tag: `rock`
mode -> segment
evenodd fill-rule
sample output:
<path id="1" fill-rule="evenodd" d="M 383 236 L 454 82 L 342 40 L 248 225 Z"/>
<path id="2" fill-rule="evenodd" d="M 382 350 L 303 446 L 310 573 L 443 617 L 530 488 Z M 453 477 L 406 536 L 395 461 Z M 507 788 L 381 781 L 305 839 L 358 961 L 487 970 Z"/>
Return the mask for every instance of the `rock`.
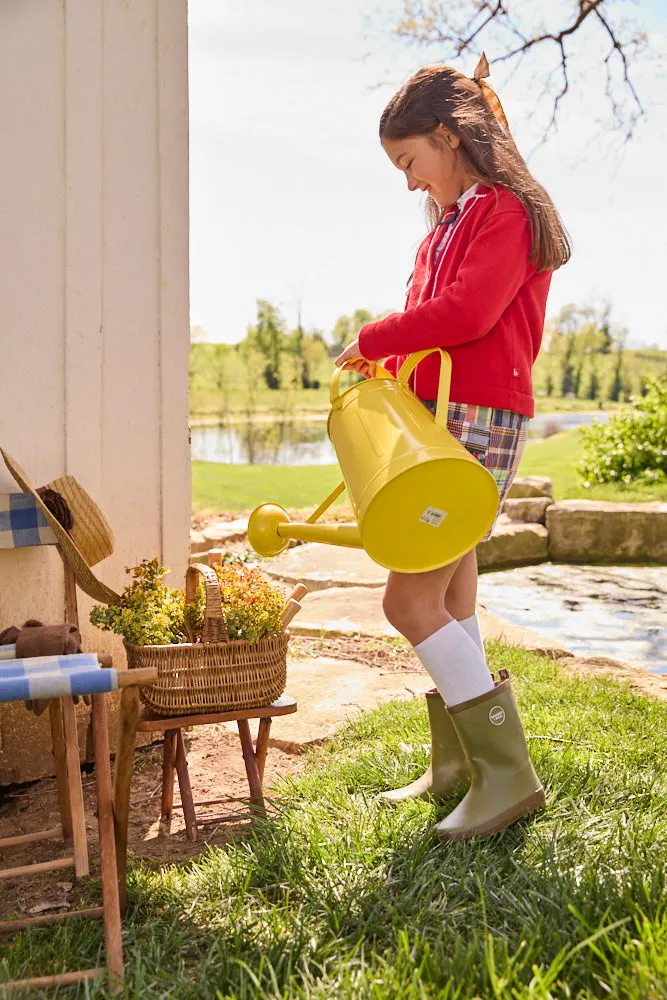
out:
<path id="1" fill-rule="evenodd" d="M 337 586 L 314 591 L 302 599 L 302 609 L 289 625 L 291 634 L 319 636 L 351 636 L 362 635 L 380 638 L 395 637 L 399 634 L 387 621 L 382 606 L 384 590 L 380 587 Z"/>
<path id="2" fill-rule="evenodd" d="M 247 535 L 247 531 L 248 523 L 247 519 L 242 518 L 229 521 L 219 521 L 213 522 L 205 527 L 203 533 L 208 543 L 208 548 L 218 547 L 227 543 L 242 541 Z"/>
<path id="3" fill-rule="evenodd" d="M 203 532 L 195 530 L 191 530 L 190 535 L 190 550 L 191 554 L 203 553 L 209 550 L 210 546 Z"/>
<path id="4" fill-rule="evenodd" d="M 568 500 L 553 504 L 547 509 L 546 521 L 549 537 L 549 552 L 551 560 L 564 562 L 601 563 L 642 562 L 667 564 L 667 504 L 655 503 L 617 503 L 606 501 Z"/>
<path id="5" fill-rule="evenodd" d="M 317 543 L 308 543 L 287 549 L 277 557 L 263 561 L 260 565 L 261 570 L 268 575 L 284 582 L 293 584 L 303 582 L 312 591 L 332 587 L 359 586 L 379 587 L 384 585 L 389 572 L 372 561 L 364 550 Z"/>
<path id="6" fill-rule="evenodd" d="M 298 711 L 294 714 L 275 718 L 272 722 L 270 744 L 291 753 L 298 753 L 333 736 L 348 720 L 357 716 L 360 711 L 370 710 L 392 699 L 418 697 L 423 707 L 423 694 L 432 688 L 433 682 L 415 658 L 414 666 L 408 670 L 386 671 L 371 667 L 368 663 L 328 657 L 288 658 L 286 694 L 298 700 Z M 221 723 L 229 731 L 236 733 L 237 723 Z M 363 647 L 360 642 L 360 654 L 363 658 Z"/>
<path id="7" fill-rule="evenodd" d="M 503 511 L 509 518 L 513 522 L 545 524 L 546 514 L 546 509 L 553 501 L 548 497 L 525 497 L 505 499 Z"/>
<path id="8" fill-rule="evenodd" d="M 542 562 L 548 560 L 548 530 L 540 524 L 524 524 L 510 523 L 508 524 L 498 524 L 492 536 L 488 541 L 480 543 L 477 548 L 478 565 L 480 569 L 494 569 Z"/>
<path id="9" fill-rule="evenodd" d="M 529 477 L 519 477 L 515 478 L 507 494 L 507 498 L 542 497 L 546 496 L 553 499 L 553 486 L 551 480 L 547 477 L 531 476 Z"/>

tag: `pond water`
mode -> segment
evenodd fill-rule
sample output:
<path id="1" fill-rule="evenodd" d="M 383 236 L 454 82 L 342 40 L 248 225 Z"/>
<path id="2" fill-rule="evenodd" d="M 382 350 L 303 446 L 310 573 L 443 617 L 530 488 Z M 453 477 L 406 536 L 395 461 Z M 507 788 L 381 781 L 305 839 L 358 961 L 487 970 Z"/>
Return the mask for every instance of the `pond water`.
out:
<path id="1" fill-rule="evenodd" d="M 332 464 L 336 462 L 335 452 L 326 434 L 326 420 L 281 420 L 272 421 L 250 421 L 218 426 L 201 426 L 191 428 L 191 457 L 196 460 L 233 464 L 262 464 L 307 465 Z M 586 413 L 561 413 L 539 414 L 530 422 L 530 436 L 540 438 L 555 428 L 566 430 L 595 421 L 605 422 L 609 417 L 609 413 L 598 411 Z"/>
<path id="2" fill-rule="evenodd" d="M 517 624 L 531 629 L 548 638 L 556 639 L 572 652 L 581 656 L 604 656 L 657 673 L 667 673 L 667 567 L 582 566 L 546 563 L 537 565 L 484 574 L 479 579 L 478 597 L 480 602 L 491 611 Z"/>

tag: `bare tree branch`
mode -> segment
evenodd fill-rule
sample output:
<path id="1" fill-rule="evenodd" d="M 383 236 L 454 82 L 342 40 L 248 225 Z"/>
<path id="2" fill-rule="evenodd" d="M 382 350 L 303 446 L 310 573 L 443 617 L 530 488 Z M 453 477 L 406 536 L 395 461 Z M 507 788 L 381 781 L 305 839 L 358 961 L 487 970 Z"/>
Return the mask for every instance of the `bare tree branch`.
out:
<path id="1" fill-rule="evenodd" d="M 603 62 L 605 75 L 603 92 L 610 104 L 612 128 L 625 132 L 625 142 L 630 138 L 645 111 L 630 74 L 630 62 L 648 39 L 636 27 L 619 29 L 612 23 L 610 11 L 611 0 L 577 0 L 573 15 L 561 27 L 546 30 L 536 23 L 535 3 L 517 10 L 516 0 L 440 0 L 404 0 L 403 16 L 391 32 L 402 40 L 422 46 L 439 46 L 443 58 L 456 58 L 479 51 L 483 47 L 494 50 L 493 63 L 507 63 L 515 70 L 527 55 L 550 43 L 557 48 L 561 81 L 558 91 L 554 95 L 550 86 L 553 73 L 548 74 L 543 100 L 547 92 L 553 93 L 551 114 L 544 129 L 544 140 L 557 128 L 562 106 L 578 76 L 577 60 L 581 58 L 572 47 L 574 38 L 586 24 L 588 38 L 597 25 L 612 46 Z M 498 31 L 506 35 L 504 51 L 497 52 Z M 612 65 L 618 61 L 623 75 L 614 75 Z M 631 98 L 631 109 L 619 93 L 619 88 Z M 617 0 L 617 4 L 629 3 L 633 0 Z"/>

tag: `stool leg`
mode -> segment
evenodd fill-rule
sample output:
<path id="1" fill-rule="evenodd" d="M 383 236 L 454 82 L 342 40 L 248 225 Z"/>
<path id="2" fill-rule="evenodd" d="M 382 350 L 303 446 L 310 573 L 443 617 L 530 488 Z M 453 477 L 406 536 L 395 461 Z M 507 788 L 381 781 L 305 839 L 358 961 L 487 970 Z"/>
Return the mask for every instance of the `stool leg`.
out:
<path id="1" fill-rule="evenodd" d="M 159 831 L 161 835 L 169 835 L 173 805 L 174 773 L 177 743 L 177 730 L 167 730 L 164 733 L 163 746 L 162 789 L 160 826 Z"/>
<path id="2" fill-rule="evenodd" d="M 187 840 L 193 841 L 197 840 L 198 833 L 195 810 L 183 740 L 182 732 L 179 728 L 176 739 L 176 768 L 186 829 Z"/>
<path id="3" fill-rule="evenodd" d="M 259 776 L 260 784 L 263 784 L 264 772 L 266 759 L 268 748 L 270 731 L 272 722 L 271 717 L 259 719 L 258 733 L 255 748 L 255 754 Z"/>
<path id="4" fill-rule="evenodd" d="M 104 694 L 92 695 L 93 736 L 95 755 L 95 767 L 101 874 L 103 901 L 106 960 L 112 989 L 114 993 L 121 988 L 124 977 L 118 875 L 116 864 L 112 791 L 107 708 Z"/>
<path id="5" fill-rule="evenodd" d="M 52 740 L 52 748 L 55 764 L 57 790 L 63 838 L 66 842 L 72 838 L 72 819 L 67 774 L 67 766 L 62 711 L 60 700 L 56 698 L 49 701 L 49 712 Z"/>
<path id="6" fill-rule="evenodd" d="M 65 747 L 69 793 L 69 798 L 72 820 L 73 847 L 75 863 L 75 873 L 77 878 L 84 877 L 89 874 L 87 843 L 77 730 L 74 705 L 72 697 L 64 697 L 60 699 L 64 728 Z"/>
<path id="7" fill-rule="evenodd" d="M 137 718 L 139 710 L 139 698 L 137 686 L 122 688 L 120 712 L 120 729 L 114 771 L 114 784 L 113 789 L 116 862 L 118 873 L 118 882 L 121 913 L 126 911 L 126 889 L 127 845 L 131 787 Z"/>
<path id="8" fill-rule="evenodd" d="M 253 748 L 248 719 L 239 719 L 237 723 L 251 796 L 251 803 L 261 815 L 266 815 L 265 807 L 262 790 L 262 785 L 258 769 L 258 765 Z"/>

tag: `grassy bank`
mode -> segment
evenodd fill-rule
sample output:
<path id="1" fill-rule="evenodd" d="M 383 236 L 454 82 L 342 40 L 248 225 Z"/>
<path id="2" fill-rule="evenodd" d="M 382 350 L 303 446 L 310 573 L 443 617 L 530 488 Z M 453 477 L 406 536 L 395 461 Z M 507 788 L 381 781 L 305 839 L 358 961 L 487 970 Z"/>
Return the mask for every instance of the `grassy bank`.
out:
<path id="1" fill-rule="evenodd" d="M 323 383 L 316 389 L 299 390 L 291 394 L 287 410 L 276 392 L 262 387 L 257 391 L 252 410 L 253 419 L 289 415 L 291 420 L 319 414 L 324 421 L 330 410 L 330 393 L 328 383 Z M 240 389 L 232 388 L 226 393 L 224 405 L 218 391 L 200 391 L 192 397 L 190 420 L 192 425 L 217 423 L 222 419 L 233 422 L 248 419 L 248 396 Z M 621 404 L 610 402 L 598 405 L 596 401 L 558 397 L 542 396 L 535 399 L 535 410 L 537 414 L 552 413 L 597 412 L 601 409 L 608 412 L 614 412 L 621 408 Z M 352 382 L 344 376 L 342 383 L 343 387 Z"/>
<path id="2" fill-rule="evenodd" d="M 309 756 L 301 773 L 277 788 L 272 817 L 244 839 L 207 850 L 188 864 L 134 868 L 130 877 L 130 912 L 123 925 L 127 976 L 126 997 L 237 1000 L 473 1000 L 555 1000 L 559 998 L 658 998 L 667 995 L 667 899 L 665 895 L 667 748 L 667 704 L 634 695 L 611 680 L 575 678 L 547 658 L 496 645 L 489 650 L 492 667 L 511 669 L 535 764 L 547 791 L 548 807 L 541 815 L 486 841 L 441 846 L 432 835 L 433 822 L 449 809 L 416 802 L 394 810 L 377 805 L 376 792 L 413 778 L 426 764 L 427 721 L 423 702 L 393 703 L 361 716 L 338 737 Z M 98 964 L 103 934 L 98 924 L 73 924 L 21 934 L 12 944 L 0 943 L 0 977 L 42 974 L 66 964 L 76 967 Z M 107 997 L 103 987 L 66 991 L 72 997 Z"/>
<path id="3" fill-rule="evenodd" d="M 341 479 L 338 466 L 257 466 L 193 462 L 193 508 L 198 511 L 245 511 L 266 500 L 272 500 L 287 508 L 304 508 L 317 506 Z M 527 444 L 519 475 L 543 475 L 552 478 L 556 499 L 580 498 L 626 501 L 667 500 L 667 489 L 648 484 L 629 486 L 617 484 L 595 485 L 586 490 L 574 469 L 582 450 L 577 429 Z"/>

